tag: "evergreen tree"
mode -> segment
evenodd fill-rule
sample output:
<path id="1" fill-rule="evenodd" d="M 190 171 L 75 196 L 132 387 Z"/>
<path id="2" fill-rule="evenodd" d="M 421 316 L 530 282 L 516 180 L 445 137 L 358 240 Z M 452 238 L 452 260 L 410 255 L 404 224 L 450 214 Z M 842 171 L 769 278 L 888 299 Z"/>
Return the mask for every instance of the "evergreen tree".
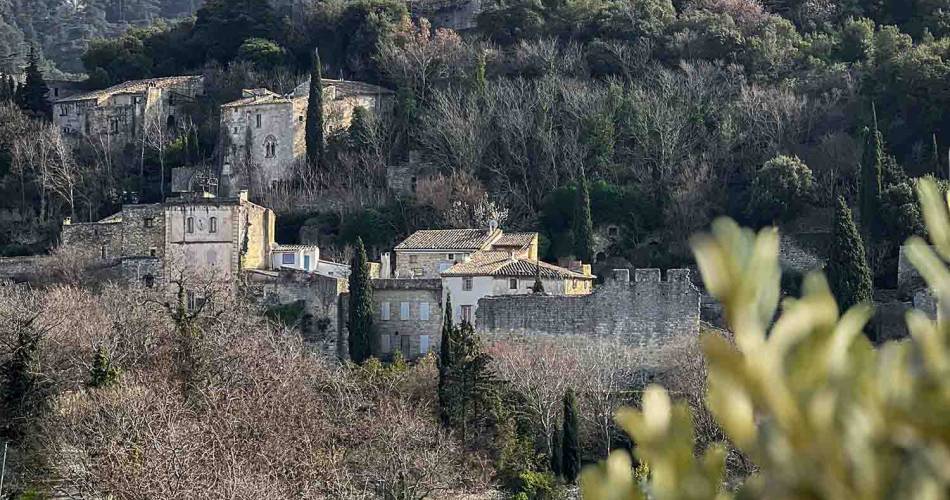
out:
<path id="1" fill-rule="evenodd" d="M 28 65 L 25 70 L 25 83 L 18 89 L 16 99 L 18 105 L 25 111 L 39 117 L 50 118 L 52 112 L 50 104 L 47 99 L 49 89 L 39 68 L 39 60 L 34 48 L 31 48 L 28 61 Z"/>
<path id="2" fill-rule="evenodd" d="M 486 73 L 486 69 L 487 63 L 485 54 L 482 51 L 477 57 L 472 79 L 473 90 L 479 94 L 484 94 L 487 86 Z"/>
<path id="3" fill-rule="evenodd" d="M 541 266 L 539 260 L 536 264 L 536 268 L 535 279 L 534 283 L 532 287 L 532 292 L 535 294 L 544 294 L 545 290 L 543 284 L 541 280 Z"/>
<path id="4" fill-rule="evenodd" d="M 829 283 L 841 309 L 845 310 L 859 303 L 870 303 L 872 299 L 872 282 L 870 270 L 868 266 L 864 246 L 853 220 L 851 211 L 843 199 L 839 195 L 835 214 L 833 239 L 827 271 Z"/>
<path id="5" fill-rule="evenodd" d="M 445 394 L 447 373 L 451 366 L 451 346 L 454 327 L 452 318 L 453 308 L 452 310 L 451 294 L 447 295 L 444 311 L 444 318 L 440 343 L 439 372 L 438 392 L 440 411 L 440 416 L 444 424 L 448 424 L 447 399 Z"/>
<path id="6" fill-rule="evenodd" d="M 468 436 L 477 435 L 469 431 L 484 421 L 490 414 L 492 396 L 498 383 L 489 370 L 490 357 L 483 349 L 474 328 L 469 323 L 463 323 L 452 328 L 449 345 L 449 355 L 450 363 L 446 366 L 445 381 L 443 389 L 445 409 L 445 415 L 449 425 L 459 430 L 463 443 L 468 443 Z"/>
<path id="7" fill-rule="evenodd" d="M 563 473 L 562 440 L 563 440 L 561 428 L 559 426 L 555 426 L 552 442 L 555 444 L 552 447 L 552 453 L 550 459 L 550 463 L 551 469 L 555 476 L 562 477 Z"/>
<path id="8" fill-rule="evenodd" d="M 362 239 L 358 237 L 356 249 L 351 266 L 351 272 L 349 278 L 349 308 L 348 312 L 349 348 L 350 359 L 359 365 L 371 357 L 375 339 L 372 315 L 372 290 L 365 248 Z"/>
<path id="9" fill-rule="evenodd" d="M 16 325 L 17 332 L 12 346 L 12 355 L 0 367 L 0 436 L 15 441 L 22 437 L 23 426 L 30 420 L 31 410 L 38 401 L 37 397 L 41 383 L 37 374 L 36 366 L 38 355 L 40 335 L 31 327 L 32 320 L 23 324 Z"/>
<path id="10" fill-rule="evenodd" d="M 877 233 L 881 192 L 883 188 L 882 184 L 883 170 L 886 159 L 883 135 L 878 128 L 876 110 L 873 110 L 873 127 L 867 134 L 866 148 L 862 159 L 859 196 L 862 231 L 867 239 Z"/>
<path id="11" fill-rule="evenodd" d="M 589 189 L 586 177 L 582 172 L 581 179 L 577 187 L 573 227 L 574 249 L 575 257 L 584 262 L 591 262 L 593 253 L 593 225 L 591 215 L 590 198 Z"/>
<path id="12" fill-rule="evenodd" d="M 563 420 L 562 447 L 561 451 L 562 461 L 561 471 L 566 480 L 572 483 L 575 481 L 581 466 L 579 453 L 578 416 L 577 405 L 575 395 L 573 389 L 568 389 L 563 400 L 564 407 Z"/>
<path id="13" fill-rule="evenodd" d="M 309 92 L 307 118 L 305 135 L 307 158 L 311 172 L 317 172 L 322 166 L 321 164 L 324 158 L 324 119 L 323 112 L 324 108 L 323 97 L 322 72 L 321 62 L 318 50 L 315 50 L 312 60 L 311 76 Z"/>
<path id="14" fill-rule="evenodd" d="M 0 102 L 7 102 L 13 99 L 13 94 L 10 90 L 7 77 L 0 75 Z"/>
<path id="15" fill-rule="evenodd" d="M 356 153 L 363 153 L 369 150 L 371 146 L 372 133 L 370 120 L 372 119 L 365 107 L 358 106 L 353 109 L 351 122 L 348 133 L 350 148 Z"/>
<path id="16" fill-rule="evenodd" d="M 118 379 L 119 374 L 117 368 L 113 365 L 109 354 L 104 347 L 100 345 L 96 350 L 93 365 L 90 371 L 90 379 L 89 386 L 95 388 L 102 388 L 114 385 Z"/>

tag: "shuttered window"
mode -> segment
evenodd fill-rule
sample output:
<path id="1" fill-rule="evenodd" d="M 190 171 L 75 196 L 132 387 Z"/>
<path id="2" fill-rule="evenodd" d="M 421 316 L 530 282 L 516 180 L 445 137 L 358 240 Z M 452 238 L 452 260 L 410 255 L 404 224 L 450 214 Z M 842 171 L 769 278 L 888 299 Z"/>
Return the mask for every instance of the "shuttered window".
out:
<path id="1" fill-rule="evenodd" d="M 381 319 L 384 320 L 390 320 L 390 303 L 388 302 L 383 302 L 381 305 Z"/>
<path id="2" fill-rule="evenodd" d="M 427 335 L 420 335 L 419 353 L 423 355 L 429 352 L 430 344 L 430 337 Z"/>
<path id="3" fill-rule="evenodd" d="M 392 351 L 391 342 L 391 335 L 380 335 L 380 349 L 381 353 L 389 353 Z"/>
<path id="4" fill-rule="evenodd" d="M 428 321 L 430 318 L 430 303 L 424 302 L 419 304 L 419 312 L 420 320 L 424 321 Z"/>
<path id="5" fill-rule="evenodd" d="M 400 319 L 405 321 L 410 319 L 410 303 L 406 302 L 402 302 L 400 305 Z"/>

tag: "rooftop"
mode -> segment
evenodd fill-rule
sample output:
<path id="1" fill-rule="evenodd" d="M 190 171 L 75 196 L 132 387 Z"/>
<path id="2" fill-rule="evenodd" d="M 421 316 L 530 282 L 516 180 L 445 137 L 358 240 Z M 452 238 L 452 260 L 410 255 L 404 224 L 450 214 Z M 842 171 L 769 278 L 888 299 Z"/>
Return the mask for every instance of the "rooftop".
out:
<path id="1" fill-rule="evenodd" d="M 418 230 L 394 248 L 398 250 L 466 250 L 473 251 L 480 250 L 491 242 L 492 238 L 497 237 L 499 230 L 491 231 L 487 229 L 448 229 L 444 230 Z"/>
<path id="2" fill-rule="evenodd" d="M 541 278 L 565 278 L 594 279 L 594 276 L 589 276 L 544 262 L 513 257 L 508 252 L 490 251 L 476 253 L 470 260 L 455 265 L 443 272 L 441 276 L 484 276 L 507 277 L 534 277 L 540 275 Z"/>
<path id="3" fill-rule="evenodd" d="M 151 88 L 164 88 L 182 85 L 187 85 L 195 83 L 204 77 L 199 76 L 176 76 L 169 77 L 127 81 L 105 89 L 82 93 L 67 97 L 56 101 L 57 103 L 93 100 L 100 102 L 115 95 L 122 94 L 131 94 L 142 93 Z"/>
<path id="4" fill-rule="evenodd" d="M 279 94 L 267 89 L 247 89 L 243 91 L 242 98 L 222 105 L 222 107 L 231 108 L 252 105 L 277 104 L 291 103 L 296 98 L 301 98 L 309 95 L 309 79 L 296 87 L 292 93 L 286 94 Z M 331 88 L 335 89 L 335 99 L 353 96 L 368 95 L 393 94 L 391 90 L 375 85 L 363 82 L 343 80 L 322 79 L 324 89 Z"/>
<path id="5" fill-rule="evenodd" d="M 278 244 L 272 251 L 279 252 L 296 251 L 303 250 L 307 250 L 316 249 L 319 247 L 316 245 L 310 245 L 288 244 Z"/>
<path id="6" fill-rule="evenodd" d="M 523 248 L 531 244 L 534 239 L 538 236 L 537 233 L 505 233 L 497 240 L 491 244 L 495 247 L 512 247 Z"/>

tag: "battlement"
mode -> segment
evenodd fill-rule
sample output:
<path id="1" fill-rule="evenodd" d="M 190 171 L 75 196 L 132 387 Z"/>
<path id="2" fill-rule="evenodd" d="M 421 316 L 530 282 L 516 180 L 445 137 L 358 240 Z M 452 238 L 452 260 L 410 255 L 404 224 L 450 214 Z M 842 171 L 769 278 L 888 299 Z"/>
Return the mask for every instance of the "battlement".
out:
<path id="1" fill-rule="evenodd" d="M 643 268 L 634 270 L 634 283 L 690 283 L 690 273 L 689 269 L 670 269 L 666 272 L 667 279 L 663 281 L 661 270 L 656 268 Z M 630 269 L 614 269 L 611 273 L 610 281 L 621 283 L 630 283 Z"/>

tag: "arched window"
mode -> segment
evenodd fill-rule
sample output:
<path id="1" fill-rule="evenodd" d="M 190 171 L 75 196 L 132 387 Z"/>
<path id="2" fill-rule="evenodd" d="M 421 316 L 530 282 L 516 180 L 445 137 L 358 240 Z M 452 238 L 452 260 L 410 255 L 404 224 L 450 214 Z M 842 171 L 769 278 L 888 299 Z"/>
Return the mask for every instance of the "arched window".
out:
<path id="1" fill-rule="evenodd" d="M 194 220 L 192 217 L 188 217 L 186 221 L 186 232 L 189 233 L 194 233 Z"/>
<path id="2" fill-rule="evenodd" d="M 264 140 L 265 154 L 266 158 L 272 158 L 276 157 L 277 145 L 277 139 L 273 136 L 269 136 Z"/>
<path id="3" fill-rule="evenodd" d="M 169 115 L 166 122 L 166 128 L 171 131 L 176 130 L 177 126 L 177 122 L 175 116 L 173 115 Z"/>

